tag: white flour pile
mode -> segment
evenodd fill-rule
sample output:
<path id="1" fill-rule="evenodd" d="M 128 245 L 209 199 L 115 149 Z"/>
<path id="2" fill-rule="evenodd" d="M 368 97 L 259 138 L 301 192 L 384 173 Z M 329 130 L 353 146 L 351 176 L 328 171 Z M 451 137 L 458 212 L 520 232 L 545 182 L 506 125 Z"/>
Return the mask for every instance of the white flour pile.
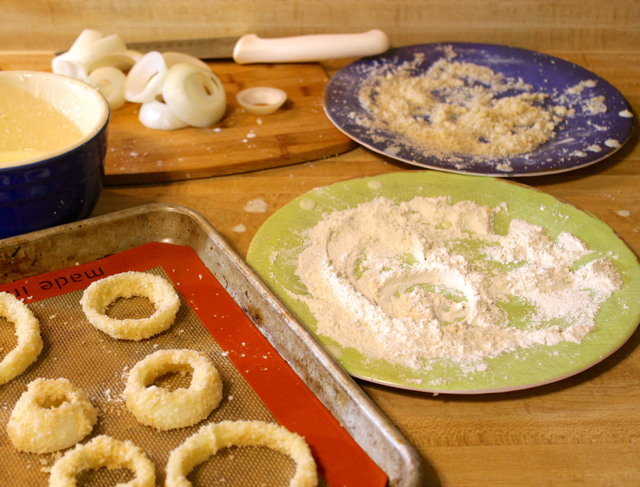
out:
<path id="1" fill-rule="evenodd" d="M 391 72 L 373 73 L 362 85 L 358 96 L 361 104 L 374 118 L 361 117 L 356 119 L 360 125 L 392 131 L 429 150 L 444 154 L 464 154 L 480 156 L 505 156 L 526 153 L 552 138 L 557 125 L 572 112 L 562 105 L 542 104 L 548 95 L 532 92 L 532 87 L 521 80 L 507 78 L 487 67 L 469 63 L 451 61 L 456 54 L 450 51 L 446 57 L 437 61 L 423 75 L 417 76 L 412 73 L 422 59 L 418 55 L 415 62 L 402 65 Z"/>
<path id="2" fill-rule="evenodd" d="M 566 341 L 579 342 L 594 328 L 594 319 L 600 306 L 622 283 L 609 259 L 599 258 L 571 270 L 571 265 L 591 252 L 582 241 L 568 233 L 562 233 L 553 241 L 547 237 L 543 228 L 517 219 L 512 219 L 507 236 L 496 235 L 493 229 L 493 214 L 506 209 L 505 203 L 493 209 L 466 200 L 451 206 L 449 197 L 418 198 L 398 204 L 386 198 L 379 198 L 352 209 L 333 212 L 305 233 L 306 246 L 298 258 L 297 275 L 307 288 L 309 296 L 294 296 L 306 303 L 317 320 L 317 333 L 335 340 L 344 347 L 353 347 L 368 356 L 417 369 L 428 366 L 427 361 L 439 358 L 467 364 L 538 344 L 553 345 Z M 506 309 L 514 305 L 525 318 L 511 319 Z"/>

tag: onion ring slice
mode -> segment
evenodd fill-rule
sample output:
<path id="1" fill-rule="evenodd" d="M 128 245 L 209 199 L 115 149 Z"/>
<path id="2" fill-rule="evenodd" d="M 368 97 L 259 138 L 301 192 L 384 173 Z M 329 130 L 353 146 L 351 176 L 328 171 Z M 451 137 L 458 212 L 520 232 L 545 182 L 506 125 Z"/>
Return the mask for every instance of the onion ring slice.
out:
<path id="1" fill-rule="evenodd" d="M 167 66 L 169 69 L 176 64 L 180 63 L 184 63 L 196 65 L 208 70 L 210 69 L 208 65 L 201 60 L 193 56 L 184 53 L 168 51 L 169 52 L 163 52 L 162 54 Z"/>
<path id="2" fill-rule="evenodd" d="M 69 381 L 63 378 L 50 380 L 39 378 L 28 384 L 27 389 L 20 397 L 11 414 L 7 427 L 8 436 L 13 444 L 18 450 L 42 454 L 67 448 L 74 445 L 90 434 L 97 419 L 97 412 L 85 392 L 75 386 Z"/>
<path id="3" fill-rule="evenodd" d="M 128 74 L 125 85 L 125 99 L 132 102 L 143 103 L 153 101 L 162 91 L 163 84 L 167 73 L 167 67 L 162 54 L 156 51 L 152 51 L 143 56 L 131 69 Z"/>
<path id="4" fill-rule="evenodd" d="M 126 77 L 122 71 L 112 66 L 102 66 L 92 71 L 88 77 L 88 81 L 100 91 L 107 100 L 111 110 L 115 110 L 123 106 L 125 102 L 124 93 L 124 88 Z"/>
<path id="5" fill-rule="evenodd" d="M 166 104 L 157 100 L 153 100 L 153 101 L 141 104 L 139 114 L 139 119 L 142 124 L 151 129 L 164 130 L 173 130 L 183 128 L 189 125 L 177 117 Z"/>
<path id="6" fill-rule="evenodd" d="M 69 451 L 52 466 L 49 483 L 49 487 L 77 487 L 75 476 L 84 471 L 104 467 L 111 469 L 126 468 L 134 472 L 135 478 L 125 484 L 117 484 L 117 487 L 155 487 L 155 467 L 142 450 L 130 441 L 121 441 L 105 435 L 99 435 L 85 445 L 79 444 L 73 449 Z"/>
<path id="7" fill-rule="evenodd" d="M 17 345 L 13 350 L 8 353 L 0 363 L 0 385 L 5 384 L 25 371 L 36 360 L 43 348 L 43 343 L 40 333 L 39 322 L 27 306 L 10 293 L 2 292 L 0 295 L 0 315 L 15 324 L 18 341 Z"/>
<path id="8" fill-rule="evenodd" d="M 105 37 L 102 37 L 92 42 L 76 46 L 71 54 L 81 63 L 86 66 L 90 65 L 98 60 L 116 53 L 125 51 L 127 49 L 126 45 L 123 41 L 116 33 Z"/>
<path id="9" fill-rule="evenodd" d="M 316 467 L 308 445 L 302 437 L 279 425 L 257 421 L 225 421 L 206 425 L 171 452 L 167 466 L 166 487 L 188 487 L 192 486 L 191 482 L 186 478 L 195 466 L 203 462 L 211 456 L 216 454 L 219 449 L 232 446 L 265 446 L 290 456 L 296 463 L 296 470 L 290 482 L 289 487 L 315 487 L 318 483 Z"/>
<path id="10" fill-rule="evenodd" d="M 177 117 L 192 126 L 203 128 L 218 122 L 224 115 L 226 108 L 226 96 L 225 91 L 218 77 L 208 69 L 188 63 L 178 63 L 171 67 L 167 73 L 162 90 L 163 99 Z"/>
<path id="11" fill-rule="evenodd" d="M 114 338 L 137 341 L 151 337 L 169 328 L 173 322 L 180 304 L 179 297 L 169 282 L 161 277 L 141 272 L 127 272 L 118 274 L 93 282 L 84 292 L 80 302 L 87 318 L 92 325 Z M 118 298 L 130 298 L 134 296 L 140 296 L 145 297 L 152 301 L 156 309 L 154 313 L 148 318 L 119 320 L 108 317 L 105 313 L 106 308 Z"/>
<path id="12" fill-rule="evenodd" d="M 76 39 L 68 51 L 71 55 L 75 55 L 88 47 L 89 45 L 103 37 L 103 33 L 92 29 L 84 29 Z"/>
<path id="13" fill-rule="evenodd" d="M 222 383 L 217 370 L 207 356 L 194 350 L 161 350 L 148 356 L 133 367 L 129 374 L 126 387 L 123 394 L 126 400 L 126 405 L 140 423 L 162 430 L 169 430 L 193 425 L 205 419 L 219 404 L 222 397 Z M 189 389 L 180 388 L 174 391 L 170 391 L 164 388 L 150 385 L 156 378 L 170 372 L 184 371 L 184 366 L 190 366 L 194 371 Z"/>
<path id="14" fill-rule="evenodd" d="M 87 71 L 83 64 L 74 57 L 68 52 L 55 57 L 52 61 L 52 70 L 54 73 L 78 79 L 82 81 L 86 81 L 88 77 L 87 75 Z"/>

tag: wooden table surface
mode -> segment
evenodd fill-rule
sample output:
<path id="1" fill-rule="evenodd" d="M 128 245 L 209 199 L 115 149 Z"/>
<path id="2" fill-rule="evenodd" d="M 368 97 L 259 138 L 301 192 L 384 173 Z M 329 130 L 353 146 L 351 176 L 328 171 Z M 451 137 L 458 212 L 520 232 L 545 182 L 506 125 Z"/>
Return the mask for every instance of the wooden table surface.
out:
<path id="1" fill-rule="evenodd" d="M 636 332 L 620 350 L 603 362 L 576 376 L 553 384 L 518 392 L 474 396 L 434 395 L 403 391 L 359 381 L 361 387 L 420 452 L 425 473 L 425 486 L 639 486 L 640 479 L 640 333 Z M 179 204 L 197 210 L 228 240 L 241 256 L 245 256 L 253 235 L 269 216 L 297 196 L 313 188 L 352 178 L 420 169 L 383 157 L 361 147 L 336 157 L 244 174 L 158 184 L 105 187 L 93 216 L 101 215 L 149 203 Z M 640 254 L 640 152 L 637 127 L 630 141 L 609 159 L 582 169 L 559 175 L 516 179 L 521 183 L 529 185 L 582 207 L 607 223 L 623 237 L 636 254 Z M 640 109 L 640 52 L 613 53 L 545 51 L 587 68 L 608 80 L 626 96 L 637 118 Z M 268 205 L 267 213 L 251 213 L 244 209 L 248 201 L 263 199 Z M 239 223 L 247 227 L 244 233 L 233 231 Z M 619 216 L 618 210 L 630 211 L 630 217 Z M 326 64 L 329 71 L 337 66 Z"/>

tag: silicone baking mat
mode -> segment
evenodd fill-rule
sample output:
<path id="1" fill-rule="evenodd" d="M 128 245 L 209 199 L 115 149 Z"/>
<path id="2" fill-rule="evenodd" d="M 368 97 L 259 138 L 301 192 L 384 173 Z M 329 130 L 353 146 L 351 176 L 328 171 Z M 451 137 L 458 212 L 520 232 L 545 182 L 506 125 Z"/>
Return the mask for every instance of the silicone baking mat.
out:
<path id="1" fill-rule="evenodd" d="M 44 349 L 37 361 L 16 379 L 0 387 L 0 445 L 0 485 L 48 486 L 49 469 L 59 454 L 40 455 L 16 451 L 6 435 L 6 424 L 15 403 L 31 381 L 38 377 L 51 378 L 65 377 L 86 392 L 99 413 L 98 422 L 85 442 L 102 433 L 122 440 L 129 439 L 144 450 L 156 467 L 157 485 L 164 485 L 166 463 L 170 452 L 204 424 L 226 420 L 258 420 L 278 423 L 305 437 L 311 448 L 321 477 L 320 485 L 385 486 L 387 478 L 296 375 L 203 264 L 191 248 L 161 243 L 150 243 L 91 263 L 25 279 L 1 286 L 0 291 L 11 292 L 26 303 L 40 321 Z M 159 349 L 198 349 L 213 361 L 223 380 L 223 401 L 206 420 L 194 426 L 170 431 L 161 431 L 139 424 L 125 406 L 122 396 L 128 370 L 146 356 Z M 174 324 L 166 331 L 152 338 L 138 342 L 115 340 L 93 327 L 86 319 L 79 303 L 84 289 L 93 281 L 114 274 L 131 270 L 148 272 L 167 278 L 180 295 L 181 305 Z M 288 485 L 296 465 L 287 457 L 263 447 L 228 448 L 196 468 L 189 477 L 195 486 Z M 119 299 L 107 313 L 117 318 L 146 316 L 152 312 L 152 305 L 145 298 Z M 130 480 L 133 476 L 126 470 L 102 470 L 79 476 L 79 485 L 103 486 Z M 4 356 L 15 344 L 11 325 L 4 320 L 0 325 L 0 356 Z M 164 387 L 187 387 L 189 379 L 178 375 L 159 379 Z"/>

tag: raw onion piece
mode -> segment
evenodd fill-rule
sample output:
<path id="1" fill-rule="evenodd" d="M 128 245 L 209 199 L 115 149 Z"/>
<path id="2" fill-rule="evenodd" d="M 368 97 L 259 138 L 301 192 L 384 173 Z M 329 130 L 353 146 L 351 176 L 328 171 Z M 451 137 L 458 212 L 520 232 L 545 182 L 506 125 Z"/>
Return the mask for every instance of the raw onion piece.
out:
<path id="1" fill-rule="evenodd" d="M 127 50 L 126 45 L 118 35 L 103 36 L 101 32 L 85 29 L 79 36 L 68 51 L 58 56 L 52 60 L 52 72 L 79 79 L 86 82 L 90 73 L 96 68 L 107 65 L 127 65 L 129 69 L 135 62 L 130 55 L 123 55 Z M 121 55 L 114 58 L 117 53 Z"/>
<path id="2" fill-rule="evenodd" d="M 89 29 L 84 29 L 81 33 L 76 39 L 67 53 L 73 54 L 77 53 L 81 49 L 85 49 L 89 45 L 103 37 L 103 33 L 95 30 Z"/>
<path id="3" fill-rule="evenodd" d="M 80 46 L 72 53 L 73 57 L 85 65 L 89 65 L 98 60 L 118 52 L 122 52 L 127 49 L 126 45 L 119 36 L 114 34 L 99 39 L 89 44 Z"/>
<path id="4" fill-rule="evenodd" d="M 226 95 L 223 87 L 217 76 L 208 69 L 185 63 L 177 63 L 167 72 L 162 89 L 162 95 L 165 102 L 177 117 L 190 125 L 197 127 L 207 127 L 219 121 L 224 115 L 226 108 Z"/>
<path id="5" fill-rule="evenodd" d="M 139 119 L 142 124 L 151 129 L 164 130 L 173 130 L 186 127 L 189 125 L 177 117 L 165 103 L 154 99 L 153 101 L 142 104 L 139 113 Z"/>
<path id="6" fill-rule="evenodd" d="M 125 85 L 125 99 L 132 102 L 143 103 L 151 102 L 162 92 L 164 79 L 167 73 L 167 66 L 161 53 L 156 51 L 152 51 L 143 56 L 131 69 L 128 73 Z"/>
<path id="7" fill-rule="evenodd" d="M 207 64 L 201 60 L 193 56 L 178 52 L 174 52 L 171 51 L 167 52 L 163 52 L 162 54 L 168 68 L 170 68 L 176 64 L 181 63 L 185 63 L 200 66 L 208 70 L 210 69 Z"/>
<path id="8" fill-rule="evenodd" d="M 126 77 L 122 71 L 112 66 L 103 66 L 92 71 L 87 80 L 94 86 L 99 89 L 108 102 L 111 110 L 115 110 L 121 107 L 125 103 L 124 92 L 124 88 Z"/>
<path id="9" fill-rule="evenodd" d="M 62 75 L 85 81 L 88 79 L 87 72 L 84 66 L 68 52 L 58 56 L 52 60 L 52 71 L 56 74 Z"/>
<path id="10" fill-rule="evenodd" d="M 112 66 L 124 72 L 128 72 L 143 56 L 143 54 L 137 51 L 131 50 L 127 50 L 115 53 L 97 60 L 87 66 L 87 71 L 90 72 L 104 66 Z"/>

